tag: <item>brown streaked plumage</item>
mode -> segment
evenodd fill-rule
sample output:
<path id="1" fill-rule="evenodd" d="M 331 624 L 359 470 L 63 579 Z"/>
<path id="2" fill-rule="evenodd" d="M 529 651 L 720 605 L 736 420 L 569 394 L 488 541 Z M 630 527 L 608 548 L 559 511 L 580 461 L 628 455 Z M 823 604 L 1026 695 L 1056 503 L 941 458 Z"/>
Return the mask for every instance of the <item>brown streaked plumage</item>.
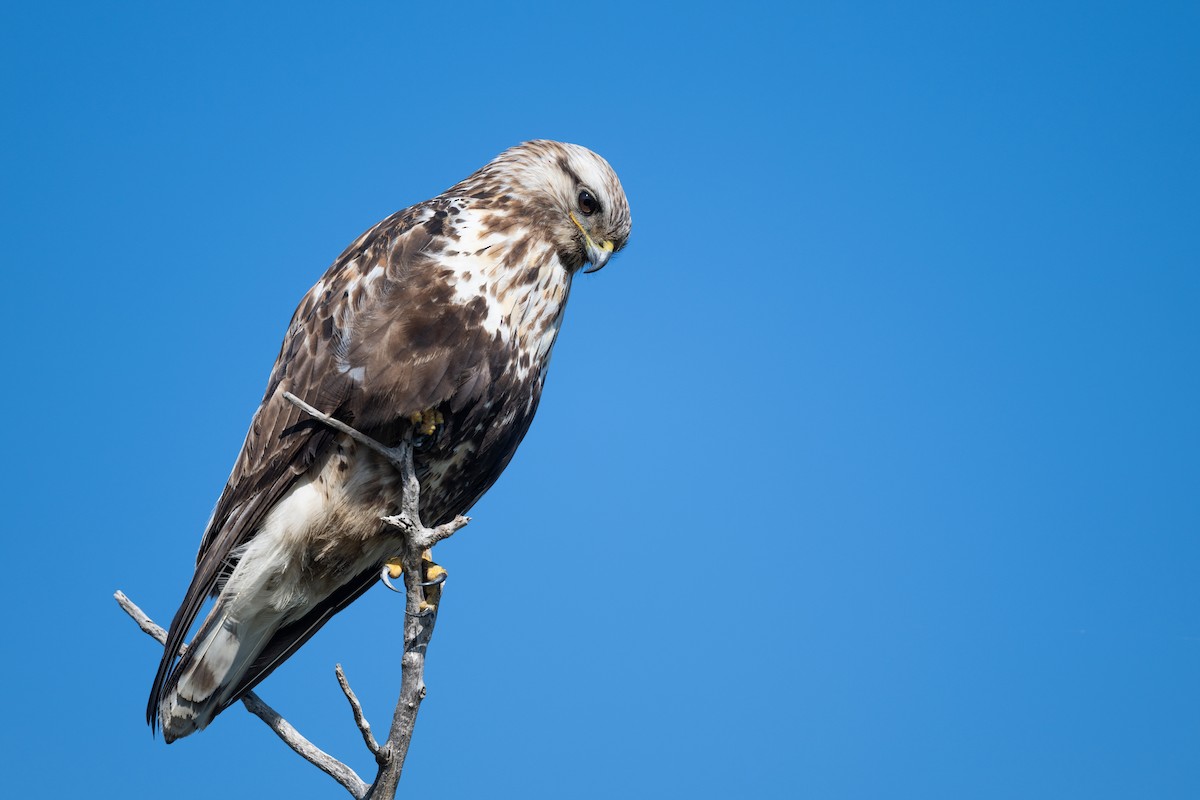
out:
<path id="1" fill-rule="evenodd" d="M 291 322 L 246 440 L 202 539 L 194 577 L 174 618 L 146 711 L 149 724 L 161 721 L 168 742 L 200 729 L 264 678 L 329 619 L 372 585 L 384 561 L 397 550 L 394 535 L 379 519 L 400 509 L 399 480 L 393 468 L 372 452 L 310 419 L 281 397 L 288 391 L 388 445 L 399 442 L 414 412 L 437 409 L 445 421 L 419 448 L 416 459 L 422 486 L 421 512 L 426 524 L 439 524 L 467 511 L 496 480 L 526 433 L 536 408 L 574 273 L 589 262 L 597 269 L 626 244 L 630 229 L 629 210 L 621 185 L 606 161 L 580 146 L 536 140 L 512 148 L 449 191 L 386 218 L 352 243 L 303 299 Z M 207 596 L 217 598 L 183 659 L 174 659 Z"/>

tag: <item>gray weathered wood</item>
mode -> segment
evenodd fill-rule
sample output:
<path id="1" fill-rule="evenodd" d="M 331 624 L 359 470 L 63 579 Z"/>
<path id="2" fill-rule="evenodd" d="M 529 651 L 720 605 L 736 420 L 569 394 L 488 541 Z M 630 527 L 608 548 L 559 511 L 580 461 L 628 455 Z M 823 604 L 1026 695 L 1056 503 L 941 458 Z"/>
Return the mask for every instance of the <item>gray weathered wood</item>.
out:
<path id="1" fill-rule="evenodd" d="M 332 777 L 356 798 L 364 798 L 370 787 L 349 767 L 318 748 L 302 735 L 280 715 L 253 692 L 249 692 L 243 699 L 245 707 L 265 722 L 287 745 L 304 758 Z M 114 596 L 118 603 L 141 629 L 161 644 L 165 644 L 166 631 L 154 622 L 131 600 L 121 591 L 117 591 Z"/>

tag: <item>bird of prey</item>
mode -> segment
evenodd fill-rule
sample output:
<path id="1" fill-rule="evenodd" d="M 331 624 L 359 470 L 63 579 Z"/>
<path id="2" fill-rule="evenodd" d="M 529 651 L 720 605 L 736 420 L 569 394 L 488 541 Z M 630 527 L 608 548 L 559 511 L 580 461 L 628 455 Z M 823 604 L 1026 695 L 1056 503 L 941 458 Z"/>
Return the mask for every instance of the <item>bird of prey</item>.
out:
<path id="1" fill-rule="evenodd" d="M 389 558 L 401 550 L 398 530 L 380 520 L 401 510 L 401 475 L 387 459 L 305 414 L 282 396 L 288 392 L 390 447 L 411 434 L 419 437 L 414 459 L 421 488 L 420 517 L 432 527 L 466 512 L 496 480 L 514 454 L 535 413 L 574 274 L 599 270 L 626 244 L 630 231 L 630 209 L 618 178 L 605 159 L 578 145 L 541 140 L 515 146 L 438 196 L 398 212 L 369 229 L 346 249 L 298 305 L 242 448 L 202 538 L 193 578 L 172 623 L 146 711 L 150 726 L 159 721 L 168 743 L 206 727 L 216 715 L 247 693 L 338 612 L 371 587 Z M 216 600 L 178 664 L 175 657 L 209 595 Z"/>

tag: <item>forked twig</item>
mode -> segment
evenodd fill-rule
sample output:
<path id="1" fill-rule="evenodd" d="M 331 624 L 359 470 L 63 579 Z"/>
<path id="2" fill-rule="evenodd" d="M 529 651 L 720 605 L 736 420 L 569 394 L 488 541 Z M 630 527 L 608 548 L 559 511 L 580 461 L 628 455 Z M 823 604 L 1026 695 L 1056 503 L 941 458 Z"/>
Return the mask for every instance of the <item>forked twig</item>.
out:
<path id="1" fill-rule="evenodd" d="M 378 756 L 381 747 L 376 740 L 369 724 L 364 715 L 360 702 L 348 683 L 341 665 L 337 663 L 335 670 L 339 684 L 351 707 L 355 722 L 363 737 L 366 745 L 372 754 Z"/>
<path id="2" fill-rule="evenodd" d="M 332 777 L 356 798 L 365 798 L 370 787 L 348 766 L 321 750 L 301 734 L 280 715 L 253 692 L 249 692 L 242 698 L 245 707 L 261 719 L 294 751 Z M 121 608 L 136 622 L 142 630 L 161 644 L 165 644 L 167 631 L 155 623 L 131 600 L 120 590 L 113 595 Z"/>

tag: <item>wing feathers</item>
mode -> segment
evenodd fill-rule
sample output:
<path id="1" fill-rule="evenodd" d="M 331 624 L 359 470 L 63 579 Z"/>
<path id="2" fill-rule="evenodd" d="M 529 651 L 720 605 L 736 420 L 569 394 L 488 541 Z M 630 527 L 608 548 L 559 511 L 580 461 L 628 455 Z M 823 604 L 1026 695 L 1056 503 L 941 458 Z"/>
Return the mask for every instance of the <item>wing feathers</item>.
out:
<path id="1" fill-rule="evenodd" d="M 166 646 L 153 683 L 147 707 L 147 719 L 152 728 L 178 653 L 207 596 L 216 592 L 235 566 L 237 550 L 254 537 L 267 512 L 324 453 L 334 440 L 332 433 L 281 397 L 288 390 L 315 406 L 363 429 L 362 415 L 372 404 L 348 371 L 338 369 L 337 360 L 344 343 L 364 336 L 346 327 L 361 323 L 360 314 L 350 312 L 354 305 L 364 304 L 376 329 L 396 325 L 395 308 L 373 309 L 372 292 L 357 262 L 362 251 L 386 258 L 389 251 L 399 258 L 412 261 L 430 241 L 423 228 L 415 238 L 404 231 L 391 231 L 391 236 L 414 241 L 396 248 L 377 246 L 380 235 L 387 232 L 386 221 L 370 232 L 356 252 L 349 248 L 299 306 L 290 326 L 260 407 L 256 413 L 238 459 L 203 537 L 194 576 L 170 627 Z M 424 402 L 429 388 L 423 385 L 410 397 L 414 403 Z M 385 271 L 405 275 L 412 265 L 392 265 Z M 401 213 L 388 219 L 396 225 L 404 220 Z M 353 279 L 357 295 L 345 288 Z M 393 419 L 395 410 L 386 412 Z"/>

